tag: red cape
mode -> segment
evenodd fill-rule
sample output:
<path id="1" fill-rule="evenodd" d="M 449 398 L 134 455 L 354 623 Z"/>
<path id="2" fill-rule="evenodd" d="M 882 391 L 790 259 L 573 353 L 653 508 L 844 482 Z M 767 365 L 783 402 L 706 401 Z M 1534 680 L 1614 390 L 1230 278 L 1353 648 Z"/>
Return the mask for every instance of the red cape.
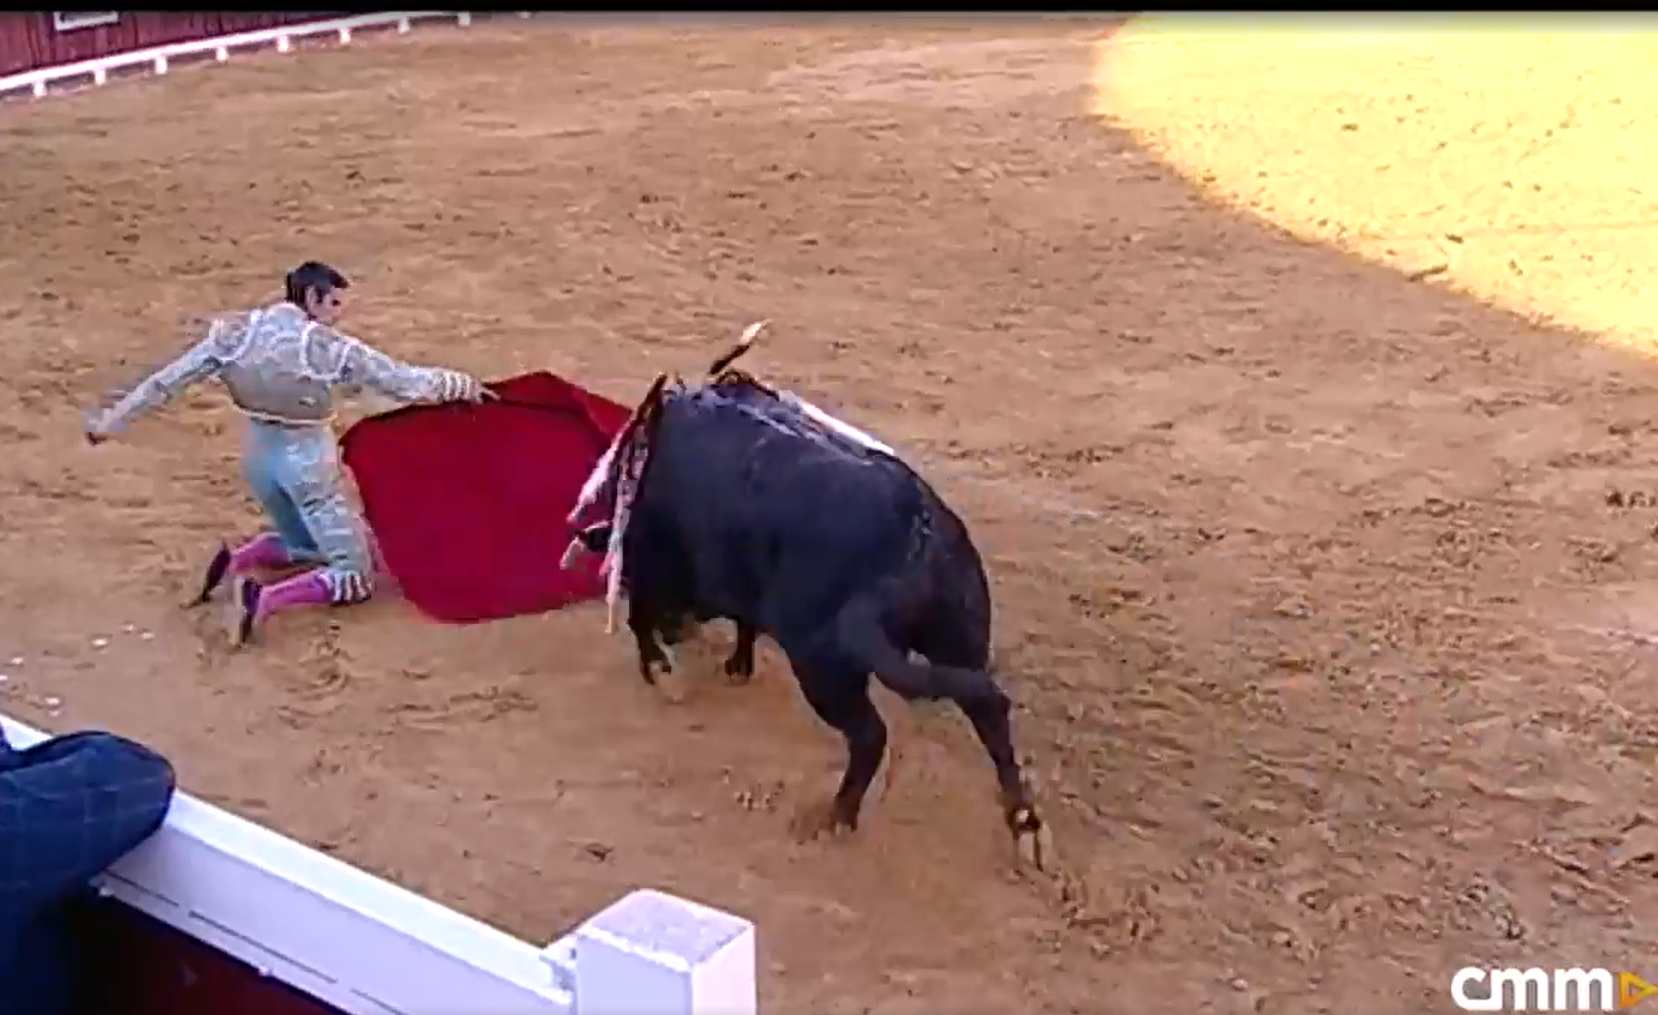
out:
<path id="1" fill-rule="evenodd" d="M 469 623 L 548 611 L 603 594 L 598 555 L 584 555 L 566 572 L 558 564 L 575 531 L 565 520 L 590 472 L 631 410 L 546 372 L 537 372 L 490 384 L 500 401 L 408 407 L 359 421 L 341 437 L 342 458 L 352 471 L 386 567 L 399 582 L 407 599 L 428 616 L 450 623 Z"/>

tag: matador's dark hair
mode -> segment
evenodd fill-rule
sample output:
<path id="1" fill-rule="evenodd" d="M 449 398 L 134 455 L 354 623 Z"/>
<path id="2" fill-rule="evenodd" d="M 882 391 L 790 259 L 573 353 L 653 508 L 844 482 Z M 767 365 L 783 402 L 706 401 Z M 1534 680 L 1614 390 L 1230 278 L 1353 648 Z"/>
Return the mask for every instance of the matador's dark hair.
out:
<path id="1" fill-rule="evenodd" d="M 306 304 L 306 294 L 314 289 L 319 298 L 328 295 L 332 290 L 349 288 L 349 283 L 343 274 L 329 265 L 316 261 L 307 261 L 288 273 L 285 280 L 285 299 L 303 308 Z"/>

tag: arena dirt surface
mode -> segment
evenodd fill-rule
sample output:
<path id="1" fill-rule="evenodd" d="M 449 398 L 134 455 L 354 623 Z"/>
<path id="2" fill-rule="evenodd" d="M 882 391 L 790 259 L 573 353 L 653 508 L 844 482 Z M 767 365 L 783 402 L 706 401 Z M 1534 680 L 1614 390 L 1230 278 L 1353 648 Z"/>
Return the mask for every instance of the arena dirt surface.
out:
<path id="1" fill-rule="evenodd" d="M 49 729 L 108 726 L 158 745 L 201 795 L 538 942 L 641 883 L 752 915 L 761 925 L 762 1002 L 769 1011 L 1446 1012 L 1449 971 L 1466 964 L 1608 965 L 1651 976 L 1655 868 L 1653 646 L 1658 643 L 1658 465 L 1652 416 L 1658 371 L 1648 360 L 1279 230 L 1176 172 L 1095 103 L 1099 19 L 842 20 L 777 25 L 504 21 L 197 69 L 44 102 L 1 105 L 0 463 L 2 707 Z M 238 474 L 238 421 L 217 389 L 203 389 L 104 448 L 80 441 L 80 410 L 185 345 L 192 316 L 270 297 L 282 269 L 312 255 L 339 264 L 357 282 L 356 332 L 401 355 L 501 376 L 543 366 L 630 401 L 658 369 L 696 370 L 749 320 L 774 322 L 749 365 L 902 447 L 972 524 L 996 585 L 998 659 L 1066 866 L 1056 878 L 1016 872 L 987 765 L 964 721 L 883 700 L 898 760 L 878 778 L 862 830 L 848 841 L 795 843 L 788 819 L 831 789 L 843 756 L 769 648 L 751 687 L 696 679 L 673 704 L 638 681 L 626 641 L 603 636 L 601 607 L 468 628 L 439 627 L 392 598 L 348 612 L 281 617 L 258 650 L 232 655 L 212 617 L 181 612 L 213 540 L 257 523 Z M 1327 180 L 1330 187 L 1402 187 L 1436 202 L 1430 152 L 1381 176 Z M 1345 131 L 1307 133 L 1306 146 L 1351 142 Z M 1528 267 L 1541 288 L 1565 263 Z"/>

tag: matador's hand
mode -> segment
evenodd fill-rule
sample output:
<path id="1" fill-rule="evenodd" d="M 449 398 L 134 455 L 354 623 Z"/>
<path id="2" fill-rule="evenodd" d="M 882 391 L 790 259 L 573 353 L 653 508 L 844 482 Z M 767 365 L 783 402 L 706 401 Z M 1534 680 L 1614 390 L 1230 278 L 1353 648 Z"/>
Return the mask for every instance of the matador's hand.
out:
<path id="1" fill-rule="evenodd" d="M 446 401 L 459 401 L 478 402 L 494 397 L 494 393 L 485 388 L 478 379 L 468 374 L 456 371 L 445 373 L 442 383 L 442 393 Z"/>
<path id="2" fill-rule="evenodd" d="M 84 422 L 83 433 L 88 444 L 95 446 L 108 440 L 110 436 L 96 417 L 90 416 Z"/>

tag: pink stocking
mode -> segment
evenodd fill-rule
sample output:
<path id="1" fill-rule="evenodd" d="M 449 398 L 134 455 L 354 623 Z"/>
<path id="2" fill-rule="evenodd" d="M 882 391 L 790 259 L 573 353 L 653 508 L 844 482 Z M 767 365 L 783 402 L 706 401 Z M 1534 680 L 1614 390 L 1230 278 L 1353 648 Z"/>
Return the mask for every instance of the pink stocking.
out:
<path id="1" fill-rule="evenodd" d="M 252 569 L 261 568 L 277 568 L 285 566 L 290 563 L 289 555 L 281 537 L 276 533 L 267 531 L 235 550 L 231 557 L 231 570 L 237 574 L 245 574 Z"/>
<path id="2" fill-rule="evenodd" d="M 321 571 L 312 571 L 280 581 L 261 590 L 258 597 L 256 620 L 261 621 L 277 612 L 295 607 L 325 605 L 332 603 L 332 592 Z"/>

